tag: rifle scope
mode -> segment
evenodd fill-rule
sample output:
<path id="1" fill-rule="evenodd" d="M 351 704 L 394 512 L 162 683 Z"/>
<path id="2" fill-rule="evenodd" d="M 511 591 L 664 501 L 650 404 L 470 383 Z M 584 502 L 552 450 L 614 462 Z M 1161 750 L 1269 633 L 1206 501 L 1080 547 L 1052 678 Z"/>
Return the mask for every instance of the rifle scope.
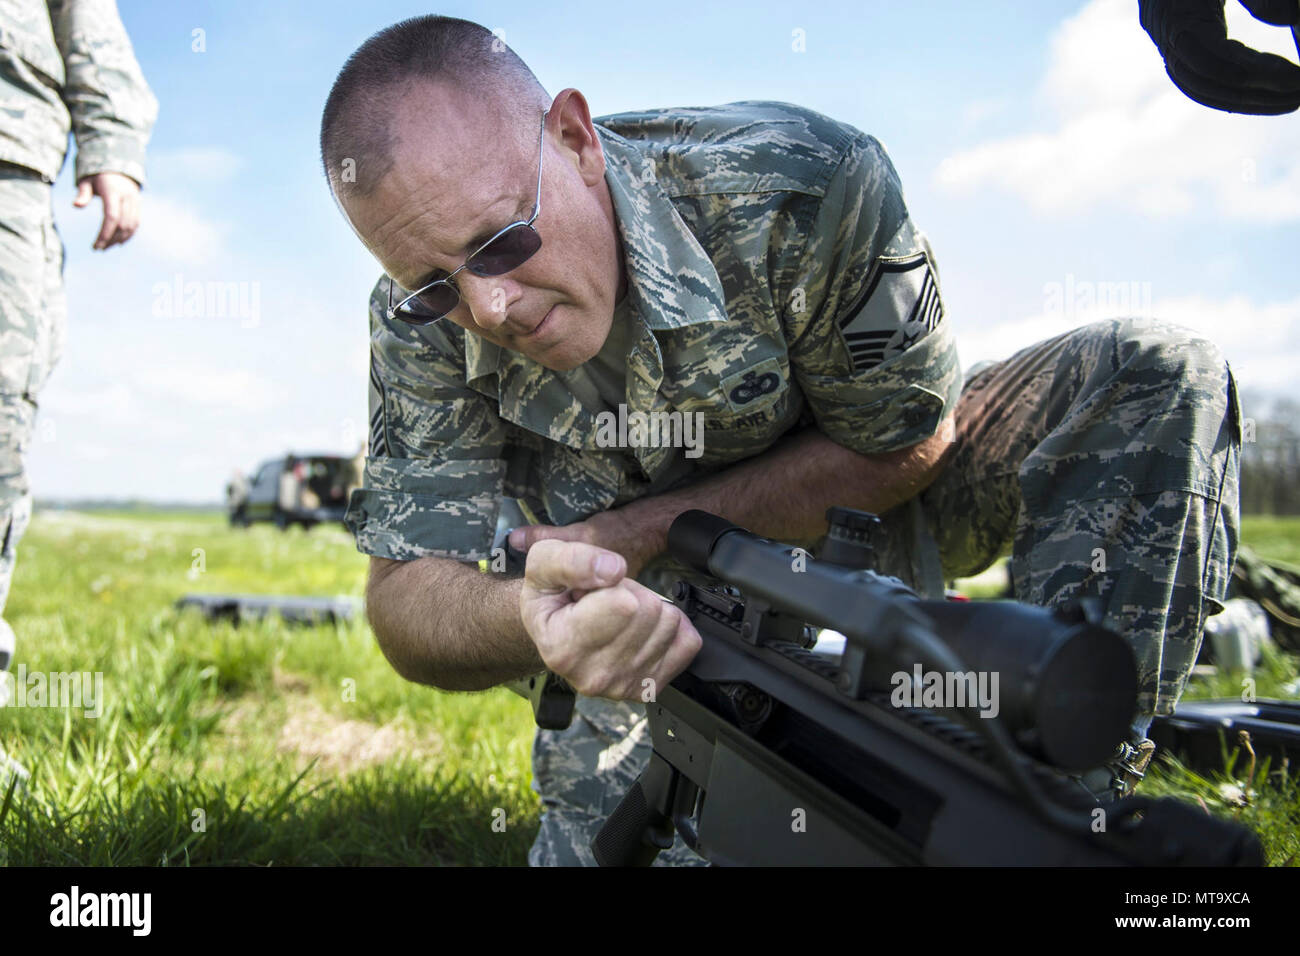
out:
<path id="1" fill-rule="evenodd" d="M 673 521 L 668 538 L 670 552 L 688 566 L 739 588 L 748 599 L 758 598 L 779 612 L 845 634 L 846 646 L 836 682 L 840 692 L 855 699 L 900 688 L 900 674 L 913 684 L 913 703 L 927 699 L 913 680 L 919 668 L 929 687 L 968 687 L 981 675 L 997 675 L 997 718 L 1023 750 L 1064 770 L 1082 771 L 1103 765 L 1125 738 L 1137 707 L 1137 669 L 1133 651 L 1125 640 L 1100 625 L 1100 606 L 1087 600 L 1053 610 L 1012 602 L 924 601 L 901 581 L 868 570 L 797 556 L 791 547 L 758 536 L 704 511 L 687 511 Z M 949 695 L 943 707 L 954 707 Z"/>

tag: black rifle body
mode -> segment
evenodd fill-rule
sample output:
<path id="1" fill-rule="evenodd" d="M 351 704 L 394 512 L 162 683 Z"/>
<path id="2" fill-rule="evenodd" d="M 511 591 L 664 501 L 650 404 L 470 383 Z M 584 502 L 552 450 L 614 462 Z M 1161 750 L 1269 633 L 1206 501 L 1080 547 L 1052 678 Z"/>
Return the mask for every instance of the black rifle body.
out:
<path id="1" fill-rule="evenodd" d="M 1097 747 L 1095 727 L 1048 744 L 1027 714 L 1062 719 L 1030 692 L 1020 693 L 1021 727 L 1014 745 L 1001 717 L 980 726 L 980 717 L 892 704 L 880 676 L 920 653 L 928 665 L 961 666 L 960 660 L 932 642 L 936 629 L 953 636 L 982 612 L 978 606 L 939 626 L 902 584 L 808 561 L 800 574 L 788 574 L 794 552 L 701 512 L 689 512 L 676 522 L 669 543 L 675 557 L 732 585 L 713 588 L 679 581 L 673 598 L 703 636 L 703 648 L 687 670 L 646 704 L 654 753 L 649 765 L 592 845 L 602 865 L 646 865 L 680 833 L 687 844 L 713 863 L 757 865 L 1233 865 L 1262 863 L 1262 852 L 1252 832 L 1176 801 L 1135 798 L 1103 806 L 1060 768 Z M 1075 719 L 1097 707 L 1131 718 L 1137 689 L 1131 669 L 1114 668 L 1126 708 L 1097 691 L 1061 703 Z M 808 651 L 799 633 L 808 622 L 844 632 L 847 650 L 838 663 Z M 1043 672 L 1031 642 L 999 658 L 1039 679 Z M 1081 609 L 1073 626 L 1069 614 L 1032 609 L 1102 640 Z M 1068 633 L 1052 644 L 1067 664 L 1078 661 Z"/>

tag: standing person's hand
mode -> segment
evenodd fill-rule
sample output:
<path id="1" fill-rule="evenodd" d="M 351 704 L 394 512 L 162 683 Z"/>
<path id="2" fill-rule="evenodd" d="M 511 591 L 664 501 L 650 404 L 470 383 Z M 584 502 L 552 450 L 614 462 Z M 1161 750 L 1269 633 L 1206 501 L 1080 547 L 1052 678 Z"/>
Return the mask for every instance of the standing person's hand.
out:
<path id="1" fill-rule="evenodd" d="M 103 219 L 99 233 L 92 247 L 96 250 L 105 250 L 117 244 L 124 243 L 132 237 L 139 225 L 139 205 L 140 187 L 135 180 L 121 173 L 103 172 L 79 179 L 77 195 L 73 202 L 74 207 L 83 208 L 90 203 L 92 195 L 99 196 L 103 205 Z"/>

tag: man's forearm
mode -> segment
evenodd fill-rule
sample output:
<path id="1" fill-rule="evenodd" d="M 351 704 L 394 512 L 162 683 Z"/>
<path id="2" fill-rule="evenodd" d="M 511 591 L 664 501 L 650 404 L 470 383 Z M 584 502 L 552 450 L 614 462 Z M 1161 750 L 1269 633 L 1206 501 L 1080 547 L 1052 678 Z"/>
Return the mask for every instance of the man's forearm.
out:
<path id="1" fill-rule="evenodd" d="M 367 589 L 367 608 L 371 626 L 387 659 L 404 678 L 448 690 L 481 690 L 545 668 L 524 628 L 519 611 L 523 578 L 503 578 L 448 559 L 424 558 L 409 562 L 394 562 L 373 558 Z"/>
<path id="2" fill-rule="evenodd" d="M 839 445 L 814 428 L 806 429 L 759 456 L 745 460 L 699 482 L 662 495 L 641 499 L 616 510 L 630 529 L 627 547 L 638 549 L 644 559 L 667 550 L 667 530 L 673 519 L 685 510 L 699 509 L 720 515 L 756 533 L 778 540 L 795 541 L 814 539 L 826 531 L 825 511 L 833 504 L 881 513 L 921 492 L 937 475 L 951 447 L 949 426 L 917 446 L 881 455 L 863 456 Z"/>
<path id="3" fill-rule="evenodd" d="M 951 443 L 941 434 L 910 448 L 878 456 L 864 456 L 840 446 L 815 429 L 807 429 L 766 452 L 697 483 L 663 495 L 641 499 L 607 514 L 620 517 L 615 534 L 600 544 L 624 554 L 635 567 L 667 549 L 667 529 L 678 513 L 695 508 L 718 514 L 757 533 L 779 540 L 807 541 L 826 532 L 825 509 L 837 504 L 881 513 L 920 492 L 937 474 Z M 479 690 L 543 669 L 543 664 L 520 619 L 519 600 L 522 579 L 504 579 L 447 559 L 424 558 L 405 563 L 373 559 L 367 593 L 369 619 L 386 657 L 405 678 L 450 690 Z"/>

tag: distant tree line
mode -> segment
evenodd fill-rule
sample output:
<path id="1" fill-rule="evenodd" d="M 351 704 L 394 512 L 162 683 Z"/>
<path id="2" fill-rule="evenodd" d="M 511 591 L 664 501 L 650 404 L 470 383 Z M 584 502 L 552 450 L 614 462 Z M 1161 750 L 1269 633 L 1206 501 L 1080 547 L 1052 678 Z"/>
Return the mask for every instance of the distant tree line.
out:
<path id="1" fill-rule="evenodd" d="M 1277 398 L 1271 402 L 1264 417 L 1251 417 L 1248 410 L 1244 419 L 1241 465 L 1241 510 L 1243 514 L 1286 515 L 1300 515 L 1300 403 L 1286 398 Z M 1243 409 L 1260 407 L 1249 401 L 1243 401 Z"/>

